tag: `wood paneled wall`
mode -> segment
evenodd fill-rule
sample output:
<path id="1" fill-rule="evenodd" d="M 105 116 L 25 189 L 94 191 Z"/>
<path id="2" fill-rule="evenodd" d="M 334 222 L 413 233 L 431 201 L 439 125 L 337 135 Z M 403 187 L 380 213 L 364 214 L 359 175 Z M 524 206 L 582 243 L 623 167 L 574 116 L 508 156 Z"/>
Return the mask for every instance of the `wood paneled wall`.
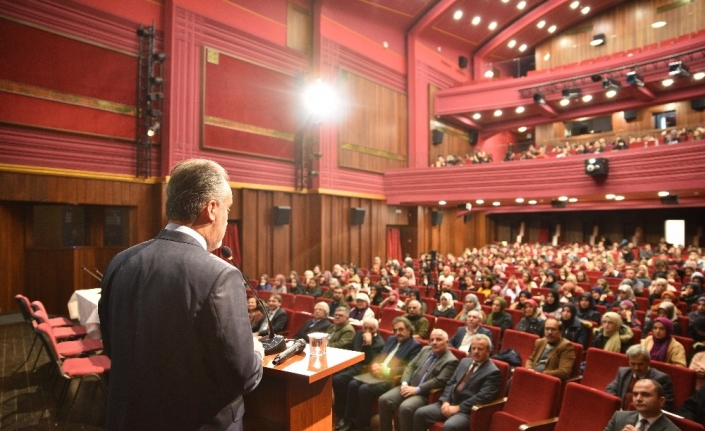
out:
<path id="1" fill-rule="evenodd" d="M 440 88 L 434 85 L 429 85 L 428 103 L 429 105 L 428 111 L 429 115 L 429 135 L 428 139 L 429 151 L 428 165 L 432 167 L 440 155 L 445 159 L 449 155 L 462 158 L 469 154 L 471 155 L 474 151 L 474 145 L 470 143 L 468 132 L 451 125 L 441 123 L 436 120 L 434 115 L 435 109 L 434 102 L 435 98 L 435 94 Z M 432 142 L 432 129 L 440 130 L 444 133 L 442 143 L 434 145 Z"/>
<path id="2" fill-rule="evenodd" d="M 486 244 L 494 238 L 488 228 L 488 219 L 484 212 L 472 211 L 472 219 L 465 224 L 463 216 L 458 217 L 458 211 L 454 208 L 438 210 L 443 213 L 443 219 L 441 224 L 437 226 L 432 226 L 431 216 L 432 210 L 423 207 L 420 212 L 419 236 L 423 236 L 425 240 L 421 241 L 419 253 L 433 249 L 443 254 L 452 253 L 459 256 L 467 247 L 479 247 Z"/>
<path id="3" fill-rule="evenodd" d="M 705 14 L 705 3 L 697 0 L 680 2 L 669 0 L 648 0 L 627 2 L 583 22 L 576 27 L 570 28 L 540 45 L 535 49 L 536 61 L 536 69 L 545 69 L 640 48 L 655 43 L 705 29 L 705 22 L 702 18 Z M 594 35 L 601 33 L 606 34 L 606 44 L 595 47 L 590 45 Z M 667 21 L 667 26 L 654 30 L 650 25 L 657 21 Z M 550 60 L 544 60 L 545 53 L 550 53 Z"/>

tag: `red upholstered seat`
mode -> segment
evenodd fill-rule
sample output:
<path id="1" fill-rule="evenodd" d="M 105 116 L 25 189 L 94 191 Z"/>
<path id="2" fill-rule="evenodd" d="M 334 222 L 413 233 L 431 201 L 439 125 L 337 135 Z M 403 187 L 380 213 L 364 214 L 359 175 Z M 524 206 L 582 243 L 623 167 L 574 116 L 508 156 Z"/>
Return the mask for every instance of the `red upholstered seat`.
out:
<path id="1" fill-rule="evenodd" d="M 465 323 L 461 321 L 442 317 L 438 317 L 435 324 L 435 328 L 444 330 L 451 339 L 456 332 L 457 332 L 458 328 L 462 327 Z"/>
<path id="2" fill-rule="evenodd" d="M 482 324 L 481 326 L 491 331 L 492 335 L 493 351 L 493 353 L 499 351 L 500 345 L 501 334 L 501 330 L 500 328 L 495 326 L 487 325 Z"/>
<path id="3" fill-rule="evenodd" d="M 522 366 L 531 355 L 533 353 L 535 342 L 539 338 L 537 335 L 510 329 L 504 331 L 501 348 L 500 350 L 511 348 L 516 349 L 521 358 Z"/>
<path id="4" fill-rule="evenodd" d="M 58 354 L 62 357 L 71 357 L 78 356 L 83 354 L 95 352 L 103 349 L 103 344 L 101 340 L 93 339 L 84 339 L 80 340 L 68 341 L 58 343 L 56 347 Z"/>
<path id="5" fill-rule="evenodd" d="M 674 415 L 667 412 L 666 414 L 669 419 L 682 431 L 705 431 L 705 427 L 700 424 L 680 416 Z"/>
<path id="6" fill-rule="evenodd" d="M 87 336 L 87 331 L 84 325 L 75 325 L 68 327 L 52 327 L 49 323 L 49 318 L 47 315 L 42 303 L 39 301 L 33 301 L 31 304 L 34 311 L 32 315 L 35 320 L 39 323 L 46 323 L 52 330 L 53 336 L 60 340 L 64 340 L 74 338 L 81 338 Z"/>
<path id="7" fill-rule="evenodd" d="M 299 311 L 311 313 L 313 310 L 315 302 L 316 302 L 314 296 L 304 295 L 296 295 L 295 300 L 293 306 L 293 311 Z"/>
<path id="8" fill-rule="evenodd" d="M 620 353 L 612 352 L 596 348 L 589 348 L 587 352 L 584 371 L 581 384 L 595 389 L 603 391 L 607 386 L 616 376 L 619 367 L 628 366 L 628 361 L 626 355 Z"/>
<path id="9" fill-rule="evenodd" d="M 695 371 L 688 368 L 652 360 L 650 363 L 652 367 L 669 375 L 673 384 L 674 392 L 674 403 L 673 410 L 676 411 L 682 406 L 686 399 L 694 394 L 697 378 Z"/>
<path id="10" fill-rule="evenodd" d="M 392 323 L 395 317 L 404 315 L 406 312 L 402 310 L 386 308 L 381 309 L 381 315 L 379 328 L 392 331 Z"/>

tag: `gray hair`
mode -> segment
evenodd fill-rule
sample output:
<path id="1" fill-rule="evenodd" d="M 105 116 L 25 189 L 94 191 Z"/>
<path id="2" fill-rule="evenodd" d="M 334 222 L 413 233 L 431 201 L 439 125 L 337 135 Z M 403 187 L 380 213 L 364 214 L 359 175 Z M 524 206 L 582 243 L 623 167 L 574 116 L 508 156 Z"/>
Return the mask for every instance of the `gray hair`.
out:
<path id="1" fill-rule="evenodd" d="M 326 314 L 329 314 L 330 310 L 329 304 L 324 301 L 318 302 L 320 303 L 315 304 L 315 306 L 319 306 L 325 310 Z"/>
<path id="2" fill-rule="evenodd" d="M 636 358 L 640 356 L 646 358 L 650 362 L 650 351 L 640 344 L 636 344 L 629 347 L 626 351 L 626 356 L 630 359 Z"/>
<path id="3" fill-rule="evenodd" d="M 375 330 L 377 330 L 379 326 L 379 322 L 376 318 L 368 317 L 369 318 L 365 318 L 362 320 L 362 324 L 368 323 L 374 326 Z"/>
<path id="4" fill-rule="evenodd" d="M 190 159 L 178 163 L 172 170 L 166 190 L 166 216 L 169 221 L 177 221 L 187 223 L 191 223 L 195 221 L 208 201 L 214 200 L 220 203 L 224 201 L 228 193 L 232 193 L 228 183 L 229 177 L 226 171 L 216 162 L 205 159 Z"/>
<path id="5" fill-rule="evenodd" d="M 474 335 L 473 335 L 471 339 L 471 343 L 477 340 L 482 340 L 486 342 L 489 347 L 489 348 L 491 352 L 493 348 L 492 341 L 487 335 L 478 333 Z"/>

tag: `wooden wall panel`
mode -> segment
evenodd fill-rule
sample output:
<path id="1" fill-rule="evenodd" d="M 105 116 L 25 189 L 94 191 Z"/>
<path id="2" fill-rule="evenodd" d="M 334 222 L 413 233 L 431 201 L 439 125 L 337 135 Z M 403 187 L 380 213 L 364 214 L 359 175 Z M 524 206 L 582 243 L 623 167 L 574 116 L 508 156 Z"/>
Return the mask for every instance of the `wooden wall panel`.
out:
<path id="1" fill-rule="evenodd" d="M 25 236 L 24 221 L 27 217 L 25 207 L 20 203 L 0 201 L 0 263 L 0 280 L 4 280 L 0 286 L 0 312 L 5 312 L 16 309 L 14 299 L 14 295 L 23 291 L 24 283 L 24 267 L 25 263 L 23 253 Z"/>

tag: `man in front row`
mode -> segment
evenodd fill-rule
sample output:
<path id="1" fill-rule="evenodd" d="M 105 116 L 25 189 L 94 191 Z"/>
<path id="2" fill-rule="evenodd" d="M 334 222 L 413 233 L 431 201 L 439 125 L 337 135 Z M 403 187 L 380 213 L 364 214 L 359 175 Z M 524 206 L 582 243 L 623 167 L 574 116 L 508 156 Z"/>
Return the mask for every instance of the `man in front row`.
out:
<path id="1" fill-rule="evenodd" d="M 414 415 L 414 431 L 426 431 L 429 426 L 438 421 L 445 421 L 443 431 L 466 431 L 469 427 L 469 418 L 472 406 L 489 402 L 496 399 L 499 395 L 502 376 L 500 371 L 497 367 L 489 358 L 491 350 L 491 339 L 484 334 L 476 334 L 472 340 L 470 352 L 471 358 L 465 358 L 459 364 L 455 372 L 446 386 L 443 394 L 436 403 L 419 408 Z"/>
<path id="2" fill-rule="evenodd" d="M 573 344 L 567 339 L 562 337 L 562 325 L 560 320 L 551 317 L 545 320 L 544 327 L 545 337 L 536 340 L 534 349 L 530 357 L 526 360 L 525 364 L 526 368 L 549 375 L 557 377 L 564 381 L 570 378 L 573 368 L 575 360 L 575 352 Z"/>
<path id="3" fill-rule="evenodd" d="M 401 431 L 411 431 L 413 424 L 414 412 L 419 408 L 428 404 L 428 394 L 433 389 L 443 389 L 449 381 L 458 365 L 458 361 L 454 354 L 448 349 L 448 335 L 443 329 L 434 329 L 431 333 L 428 346 L 423 347 L 420 352 L 405 369 L 402 378 L 401 386 L 394 387 L 379 398 L 379 409 L 380 431 L 392 431 L 393 413 L 399 408 L 399 422 Z"/>
<path id="4" fill-rule="evenodd" d="M 328 347 L 332 347 L 344 349 L 351 349 L 355 335 L 355 330 L 348 320 L 348 310 L 344 307 L 337 307 L 333 316 L 333 324 L 329 326 L 327 330 L 328 338 Z"/>
<path id="5" fill-rule="evenodd" d="M 654 380 L 661 384 L 664 394 L 666 400 L 665 405 L 665 409 L 670 411 L 673 407 L 674 397 L 674 393 L 672 381 L 668 375 L 660 371 L 650 367 L 650 354 L 648 350 L 641 345 L 637 344 L 629 347 L 626 353 L 629 365 L 629 367 L 620 367 L 614 380 L 606 387 L 605 391 L 622 399 L 622 410 L 628 410 L 633 401 L 633 389 L 636 382 L 642 379 L 649 379 Z"/>
<path id="6" fill-rule="evenodd" d="M 657 382 L 650 379 L 642 379 L 635 383 L 633 391 L 633 403 L 636 411 L 616 411 L 604 431 L 679 431 L 679 428 L 664 415 L 661 410 L 666 402 L 663 387 Z"/>
<path id="7" fill-rule="evenodd" d="M 329 311 L 329 306 L 326 302 L 322 301 L 314 305 L 313 314 L 313 318 L 306 321 L 294 336 L 294 339 L 303 339 L 308 343 L 309 338 L 308 335 L 315 332 L 326 332 L 331 323 L 327 318 Z"/>

